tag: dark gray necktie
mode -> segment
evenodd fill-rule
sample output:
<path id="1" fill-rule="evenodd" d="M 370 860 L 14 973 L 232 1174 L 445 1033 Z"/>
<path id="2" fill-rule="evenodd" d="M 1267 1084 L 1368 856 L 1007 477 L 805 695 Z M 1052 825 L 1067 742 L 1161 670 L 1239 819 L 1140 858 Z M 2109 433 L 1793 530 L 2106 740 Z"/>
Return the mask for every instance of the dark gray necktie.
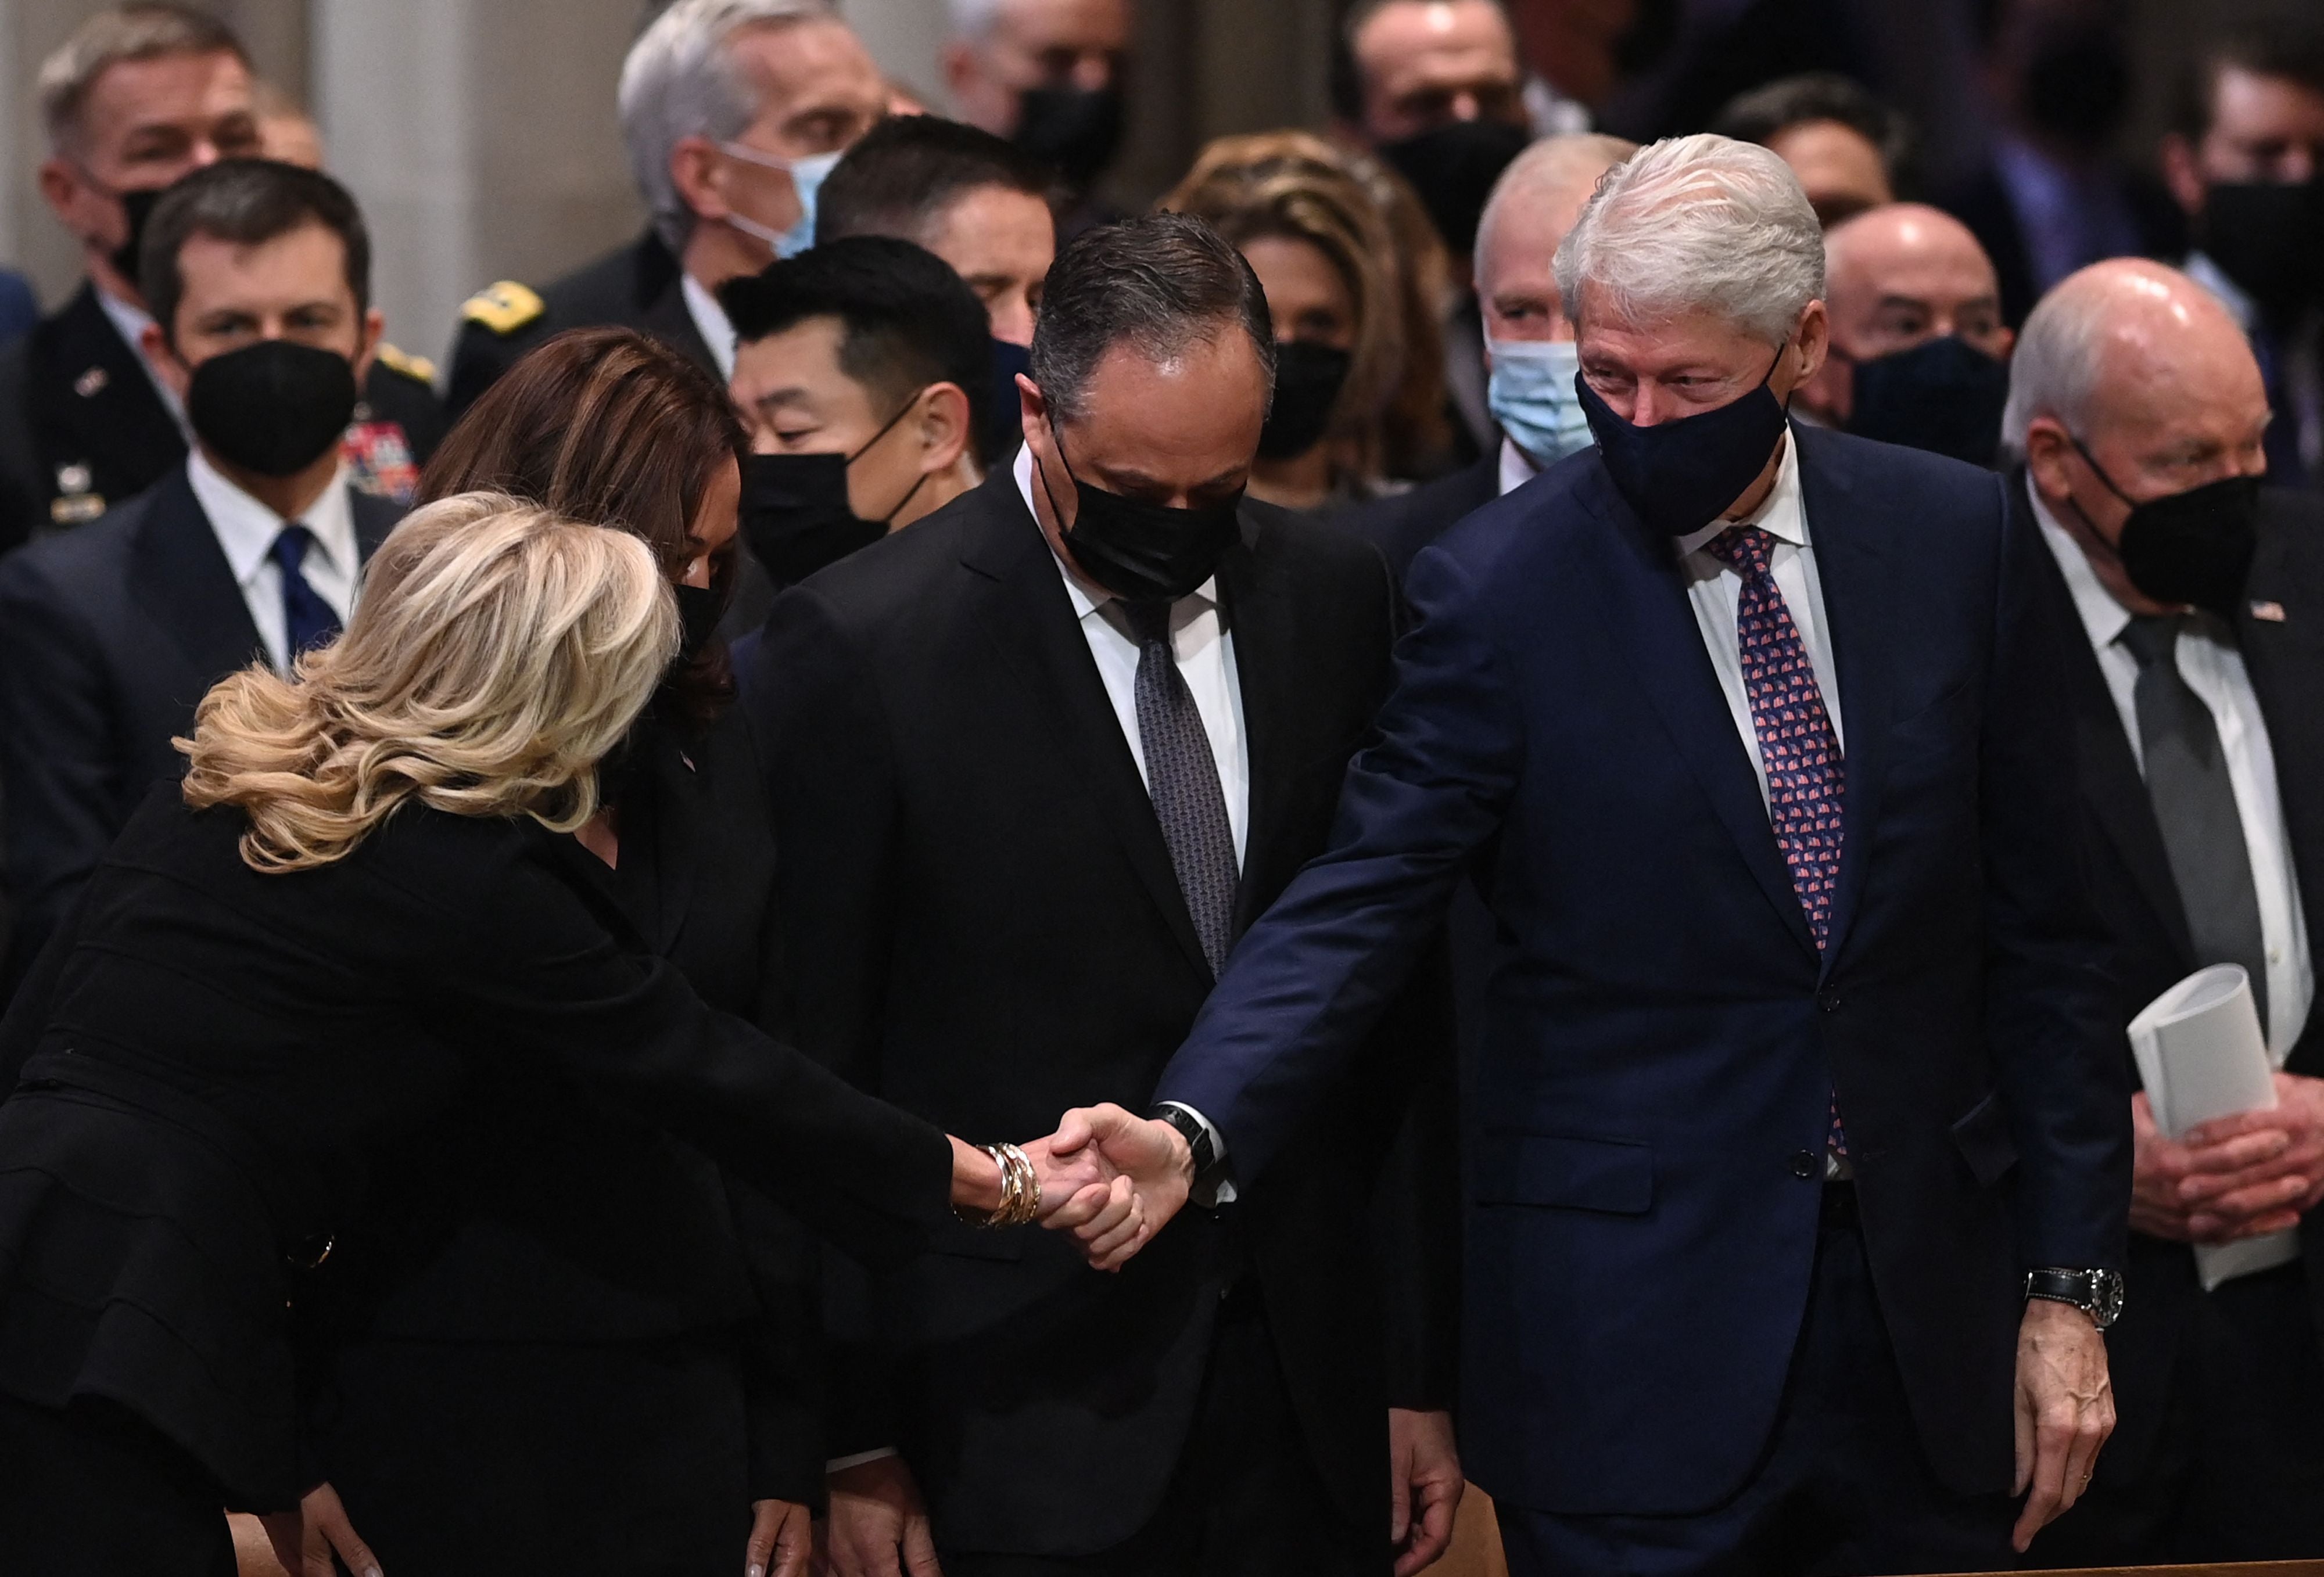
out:
<path id="1" fill-rule="evenodd" d="M 1148 788 L 1184 899 L 1213 976 L 1222 972 L 1230 947 L 1239 870 L 1231 826 L 1213 748 L 1192 694 L 1177 668 L 1170 638 L 1168 602 L 1125 602 L 1121 604 L 1140 650 L 1134 692 Z"/>
<path id="2" fill-rule="evenodd" d="M 2140 663 L 2134 696 L 2147 786 L 2200 964 L 2235 963 L 2246 968 L 2263 1027 L 2267 1019 L 2265 951 L 2248 847 L 2225 756 L 2209 707 L 2188 686 L 2178 667 L 2176 647 L 2185 615 L 2135 616 L 2118 639 Z"/>

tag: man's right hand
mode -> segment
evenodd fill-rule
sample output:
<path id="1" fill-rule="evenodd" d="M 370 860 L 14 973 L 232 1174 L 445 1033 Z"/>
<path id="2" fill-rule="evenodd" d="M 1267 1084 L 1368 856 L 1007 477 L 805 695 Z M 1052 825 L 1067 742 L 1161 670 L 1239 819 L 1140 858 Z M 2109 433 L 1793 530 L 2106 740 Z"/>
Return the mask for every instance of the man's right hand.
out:
<path id="1" fill-rule="evenodd" d="M 1185 1204 L 1194 1180 L 1193 1157 L 1185 1138 L 1170 1123 L 1138 1117 L 1116 1104 L 1069 1111 L 1045 1145 L 1048 1156 L 1069 1158 L 1088 1148 L 1095 1151 L 1114 1176 L 1110 1189 L 1086 1188 L 1045 1216 L 1043 1224 L 1051 1230 L 1072 1230 L 1088 1262 L 1099 1269 L 1119 1270 L 1160 1231 Z"/>
<path id="2" fill-rule="evenodd" d="M 2240 1133 L 2210 1144 L 2189 1146 L 2166 1137 L 2157 1126 L 2147 1094 L 2141 1091 L 2132 1097 L 2135 1150 L 2130 1226 L 2143 1234 L 2174 1241 L 2225 1242 L 2276 1231 L 2298 1220 L 2270 1209 L 2234 1217 L 2226 1213 L 2218 1200 L 2190 1200 L 2184 1189 L 2189 1178 L 2200 1176 L 2230 1181 L 2237 1174 L 2261 1172 L 2280 1157 L 2291 1141 L 2282 1129 L 2265 1128 Z M 2205 1217 L 2199 1233 L 2195 1217 Z"/>
<path id="3" fill-rule="evenodd" d="M 852 1466 L 829 1475 L 825 1569 L 834 1577 L 941 1577 L 929 1520 L 913 1477 L 900 1456 L 891 1455 Z"/>

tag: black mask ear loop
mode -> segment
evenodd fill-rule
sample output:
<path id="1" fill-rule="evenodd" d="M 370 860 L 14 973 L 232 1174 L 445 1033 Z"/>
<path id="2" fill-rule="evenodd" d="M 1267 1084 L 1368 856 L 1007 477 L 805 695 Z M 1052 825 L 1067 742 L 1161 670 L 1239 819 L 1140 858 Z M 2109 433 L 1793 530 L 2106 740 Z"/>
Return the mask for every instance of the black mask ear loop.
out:
<path id="1" fill-rule="evenodd" d="M 2105 468 L 2098 463 L 2080 438 L 2070 430 L 2067 435 L 2072 447 L 2108 491 L 2133 511 L 2139 507 L 2138 501 L 2133 499 L 2117 485 Z M 2119 563 L 2120 558 L 2118 547 L 2107 543 L 2105 537 L 2076 498 L 2069 492 L 2066 501 L 2094 540 Z"/>
<path id="2" fill-rule="evenodd" d="M 844 459 L 844 466 L 851 468 L 856 460 L 888 436 L 912 410 L 920 396 L 927 391 L 925 387 L 913 392 L 885 425 Z M 887 528 L 918 493 L 927 479 L 927 473 L 922 472 L 910 488 L 876 523 Z"/>

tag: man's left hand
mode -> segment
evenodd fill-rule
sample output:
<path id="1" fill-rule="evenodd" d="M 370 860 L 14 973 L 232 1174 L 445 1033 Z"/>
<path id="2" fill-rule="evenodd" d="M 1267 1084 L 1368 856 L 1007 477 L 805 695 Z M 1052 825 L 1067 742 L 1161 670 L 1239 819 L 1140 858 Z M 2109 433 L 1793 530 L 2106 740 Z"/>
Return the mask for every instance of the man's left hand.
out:
<path id="1" fill-rule="evenodd" d="M 1391 1408 L 1389 1412 L 1392 1511 L 1391 1543 L 1396 1553 L 1395 1577 L 1412 1577 L 1442 1558 L 1450 1544 L 1456 1512 L 1465 1488 L 1450 1412 Z"/>
<path id="2" fill-rule="evenodd" d="M 2215 1241 L 2264 1234 L 2296 1227 L 2301 1215 L 2324 1202 L 2324 1079 L 2279 1073 L 2273 1075 L 2278 1103 L 2274 1108 L 2246 1112 L 2197 1127 L 2184 1137 L 2195 1156 L 2250 1134 L 2278 1133 L 2286 1142 L 2266 1160 L 2231 1171 L 2197 1170 L 2180 1184 L 2180 1194 L 2189 1211 L 2191 1233 L 2197 1241 Z"/>
<path id="3" fill-rule="evenodd" d="M 2015 1494 L 2025 1495 L 2025 1503 L 2013 1534 L 2013 1545 L 2021 1554 L 2028 1550 L 2035 1534 L 2074 1505 L 2088 1487 L 2101 1447 L 2115 1427 L 2116 1416 L 2104 1340 L 2090 1316 L 2071 1305 L 2039 1298 L 2026 1300 L 2016 1357 Z"/>
<path id="4" fill-rule="evenodd" d="M 752 1527 L 746 1545 L 746 1577 L 806 1577 L 813 1553 L 812 1514 L 807 1505 L 768 1499 L 752 1501 Z"/>

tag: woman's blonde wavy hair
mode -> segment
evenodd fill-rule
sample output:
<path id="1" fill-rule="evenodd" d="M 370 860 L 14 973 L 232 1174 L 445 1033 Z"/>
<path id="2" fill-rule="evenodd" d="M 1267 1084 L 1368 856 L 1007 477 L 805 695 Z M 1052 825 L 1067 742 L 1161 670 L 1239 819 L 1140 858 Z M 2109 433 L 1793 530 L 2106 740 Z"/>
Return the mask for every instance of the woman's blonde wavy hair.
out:
<path id="1" fill-rule="evenodd" d="M 475 492 L 445 498 L 407 517 L 374 557 L 355 613 L 340 640 L 300 659 L 293 681 L 258 665 L 220 681 L 198 706 L 193 738 L 173 742 L 190 758 L 184 798 L 196 808 L 234 804 L 250 818 L 241 853 L 263 873 L 309 870 L 343 858 L 408 799 L 465 816 L 529 816 L 559 834 L 576 831 L 598 809 L 597 762 L 626 733 L 667 672 L 680 642 L 675 603 L 650 548 L 636 537 L 586 525 L 497 493 Z"/>

